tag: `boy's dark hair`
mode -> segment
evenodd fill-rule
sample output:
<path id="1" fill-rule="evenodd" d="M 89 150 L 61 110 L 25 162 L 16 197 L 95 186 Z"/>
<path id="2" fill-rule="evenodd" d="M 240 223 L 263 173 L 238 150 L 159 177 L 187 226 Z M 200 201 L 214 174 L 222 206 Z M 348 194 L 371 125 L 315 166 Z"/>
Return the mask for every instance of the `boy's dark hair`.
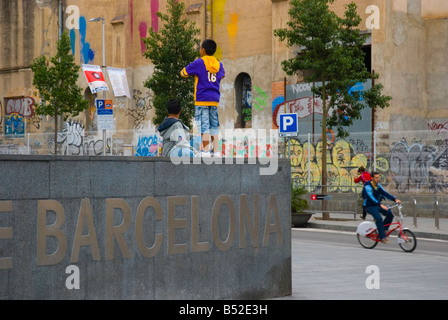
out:
<path id="1" fill-rule="evenodd" d="M 182 108 L 180 103 L 179 101 L 175 99 L 172 99 L 167 102 L 167 110 L 168 114 L 179 114 Z"/>
<path id="2" fill-rule="evenodd" d="M 205 39 L 202 44 L 202 48 L 205 49 L 206 54 L 211 56 L 214 55 L 217 49 L 217 45 L 215 41 L 211 39 Z"/>

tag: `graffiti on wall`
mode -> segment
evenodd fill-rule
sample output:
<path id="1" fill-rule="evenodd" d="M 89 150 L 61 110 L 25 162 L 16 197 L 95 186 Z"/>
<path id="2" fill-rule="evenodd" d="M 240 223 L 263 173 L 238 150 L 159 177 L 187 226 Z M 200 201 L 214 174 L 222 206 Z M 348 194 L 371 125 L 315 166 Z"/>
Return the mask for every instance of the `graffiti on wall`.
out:
<path id="1" fill-rule="evenodd" d="M 448 139 L 438 139 L 433 143 L 417 142 L 407 143 L 406 138 L 392 144 L 388 153 L 376 156 L 376 171 L 380 172 L 382 176 L 381 183 L 386 186 L 393 192 L 415 192 L 436 193 L 448 191 Z M 373 171 L 373 158 L 368 142 L 358 139 L 336 139 L 332 141 L 327 138 L 329 143 L 327 155 L 328 183 L 332 187 L 330 191 L 354 192 L 354 178 L 358 176 L 357 169 L 362 165 L 369 171 Z M 302 185 L 321 185 L 321 174 L 322 148 L 321 141 L 314 143 L 291 138 L 289 146 L 291 155 L 292 178 Z"/>
<path id="2" fill-rule="evenodd" d="M 279 106 L 283 104 L 285 100 L 284 91 L 285 93 L 285 83 L 283 82 L 273 82 L 272 85 L 272 109 L 273 119 L 272 128 L 275 129 L 279 129 L 278 125 L 277 124 L 276 118 L 274 115 L 276 110 L 278 110 Z"/>
<path id="3" fill-rule="evenodd" d="M 401 192 L 413 191 L 446 192 L 448 185 L 448 156 L 447 139 L 442 140 L 437 140 L 435 144 L 415 143 L 408 145 L 406 141 L 402 141 L 395 144 L 390 151 L 389 172 L 391 179 L 391 187 Z"/>
<path id="4" fill-rule="evenodd" d="M 161 149 L 162 143 L 162 139 L 156 134 L 152 134 L 154 135 L 140 135 L 138 138 L 138 143 L 136 149 L 135 156 L 142 157 L 154 157 L 158 156 L 159 152 L 160 147 Z"/>
<path id="5" fill-rule="evenodd" d="M 77 36 L 79 33 L 80 58 L 80 62 L 86 64 L 93 62 L 95 55 L 95 51 L 91 48 L 91 44 L 87 40 L 87 21 L 84 16 L 80 16 L 78 23 L 70 28 L 70 37 L 72 54 L 75 55 L 77 42 L 78 41 Z M 77 33 L 76 29 L 78 29 L 78 33 Z"/>
<path id="6" fill-rule="evenodd" d="M 159 10 L 159 0 L 151 0 L 150 7 L 150 15 L 149 15 L 151 19 L 151 28 L 155 33 L 159 32 L 159 16 L 158 18 L 157 13 Z M 141 47 L 141 51 L 143 54 L 146 50 L 145 45 L 143 41 L 143 39 L 147 37 L 149 28 L 148 26 L 148 22 L 146 21 L 140 21 L 138 29 L 139 29 L 140 43 Z"/>
<path id="7" fill-rule="evenodd" d="M 247 137 L 240 137 L 233 139 L 233 141 L 220 141 L 218 147 L 223 157 L 238 158 L 269 158 L 273 156 L 273 149 L 271 144 L 261 142 L 255 139 L 251 139 Z"/>
<path id="8" fill-rule="evenodd" d="M 368 168 L 370 163 L 369 154 L 354 149 L 352 144 L 343 138 L 332 142 L 327 140 L 329 143 L 327 153 L 328 185 L 332 186 L 331 191 L 340 191 L 345 192 L 354 190 L 350 187 L 355 185 L 353 179 L 356 177 L 358 169 L 361 165 Z M 289 148 L 291 156 L 292 178 L 302 185 L 321 185 L 322 144 L 321 140 L 314 144 L 311 142 L 302 142 L 297 139 L 291 139 L 289 143 Z"/>
<path id="9" fill-rule="evenodd" d="M 139 90 L 135 88 L 133 96 L 135 103 L 135 107 L 127 109 L 125 114 L 130 117 L 134 119 L 134 128 L 138 130 L 143 129 L 144 121 L 146 117 L 148 112 L 153 108 L 153 95 L 151 90 L 146 94 Z"/>
<path id="10" fill-rule="evenodd" d="M 84 125 L 75 121 L 69 121 L 64 124 L 63 132 L 58 134 L 58 154 L 71 155 L 75 155 L 79 156 L 84 155 L 97 156 L 103 154 L 104 141 L 103 139 L 99 139 L 93 136 L 85 136 L 85 132 Z M 49 152 L 54 154 L 54 138 L 49 138 L 48 143 Z M 107 139 L 106 144 L 106 154 L 111 154 L 111 143 L 110 139 Z"/>
<path id="11" fill-rule="evenodd" d="M 297 113 L 299 120 L 299 134 L 321 132 L 321 125 L 323 117 L 323 102 L 321 98 L 315 96 L 312 90 L 314 85 L 311 83 L 299 83 L 297 84 L 286 85 L 285 92 L 287 97 L 283 103 L 278 103 L 273 110 L 272 118 L 274 128 L 279 128 L 279 122 L 280 114 L 285 113 Z M 353 132 L 363 132 L 367 133 L 372 131 L 372 111 L 366 104 L 360 111 L 360 117 L 353 120 L 350 130 Z M 363 92 L 371 89 L 371 79 L 363 83 L 358 83 L 349 90 L 349 94 L 353 90 Z M 334 109 L 328 109 L 328 117 L 334 113 Z M 322 83 L 316 82 L 314 86 L 319 87 Z"/>
<path id="12" fill-rule="evenodd" d="M 219 143 L 218 149 L 224 157 L 239 158 L 269 158 L 275 155 L 272 144 L 279 142 L 273 140 L 271 144 L 256 138 L 248 136 L 235 136 L 232 140 L 226 141 L 220 140 Z M 152 157 L 160 156 L 163 143 L 163 139 L 157 134 L 141 135 L 138 136 L 138 142 L 135 148 L 135 156 Z M 198 151 L 201 138 L 197 136 L 192 139 L 192 146 Z"/>
<path id="13" fill-rule="evenodd" d="M 236 38 L 238 31 L 238 25 L 239 17 L 238 13 L 231 13 L 230 16 L 230 22 L 227 26 L 228 36 L 229 34 L 230 52 L 231 57 L 235 57 L 237 51 L 236 48 Z"/>
<path id="14" fill-rule="evenodd" d="M 266 92 L 262 89 L 260 87 L 254 86 L 254 90 L 256 91 L 256 94 L 254 98 L 254 106 L 257 110 L 262 111 L 268 104 L 268 96 Z"/>
<path id="15" fill-rule="evenodd" d="M 448 133 L 448 121 L 444 123 L 437 123 L 433 121 L 427 123 L 428 128 L 430 131 L 435 132 L 439 135 L 442 133 Z"/>
<path id="16" fill-rule="evenodd" d="M 34 98 L 28 97 L 20 97 L 16 98 L 9 98 L 5 99 L 5 116 L 4 121 L 5 131 L 4 131 L 6 135 L 21 135 L 25 134 L 26 123 L 26 119 L 34 117 L 34 111 L 33 106 L 35 102 Z"/>
<path id="17" fill-rule="evenodd" d="M 143 55 L 146 51 L 145 43 L 144 43 L 143 39 L 145 39 L 147 37 L 148 27 L 147 23 L 143 21 L 139 25 L 139 31 L 140 39 L 141 51 Z"/>

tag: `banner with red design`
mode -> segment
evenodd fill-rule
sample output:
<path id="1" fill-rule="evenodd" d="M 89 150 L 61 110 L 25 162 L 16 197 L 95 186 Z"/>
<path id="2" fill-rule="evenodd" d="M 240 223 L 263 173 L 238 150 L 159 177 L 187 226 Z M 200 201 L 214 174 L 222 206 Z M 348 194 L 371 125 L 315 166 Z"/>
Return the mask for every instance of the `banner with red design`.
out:
<path id="1" fill-rule="evenodd" d="M 94 94 L 98 92 L 105 91 L 109 91 L 109 89 L 105 80 L 104 75 L 102 71 L 100 66 L 92 65 L 87 65 L 83 64 L 82 67 L 84 73 L 87 81 L 92 93 Z"/>

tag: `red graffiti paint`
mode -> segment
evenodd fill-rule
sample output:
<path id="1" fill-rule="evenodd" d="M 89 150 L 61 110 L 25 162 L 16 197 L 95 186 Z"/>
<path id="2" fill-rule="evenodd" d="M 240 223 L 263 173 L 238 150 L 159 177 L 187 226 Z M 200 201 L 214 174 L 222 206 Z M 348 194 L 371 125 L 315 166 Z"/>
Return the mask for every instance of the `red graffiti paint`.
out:
<path id="1" fill-rule="evenodd" d="M 146 23 L 147 22 L 141 22 L 139 26 L 139 32 L 140 36 L 141 48 L 142 53 L 144 53 L 146 51 L 144 41 L 143 43 L 143 38 L 146 38 L 147 34 L 148 27 Z"/>
<path id="2" fill-rule="evenodd" d="M 6 101 L 5 114 L 8 115 L 14 114 L 18 114 L 24 117 L 31 117 L 34 115 L 34 111 L 33 107 L 35 102 L 33 98 L 29 97 L 25 97 L 21 98 L 15 98 L 7 99 Z"/>
<path id="3" fill-rule="evenodd" d="M 151 26 L 153 31 L 155 32 L 159 32 L 159 17 L 158 19 L 157 13 L 159 10 L 159 0 L 152 0 L 151 3 Z"/>
<path id="4" fill-rule="evenodd" d="M 429 130 L 432 131 L 437 132 L 437 136 L 438 135 L 443 132 L 448 132 L 448 122 L 442 123 L 430 122 L 432 123 L 427 123 Z"/>

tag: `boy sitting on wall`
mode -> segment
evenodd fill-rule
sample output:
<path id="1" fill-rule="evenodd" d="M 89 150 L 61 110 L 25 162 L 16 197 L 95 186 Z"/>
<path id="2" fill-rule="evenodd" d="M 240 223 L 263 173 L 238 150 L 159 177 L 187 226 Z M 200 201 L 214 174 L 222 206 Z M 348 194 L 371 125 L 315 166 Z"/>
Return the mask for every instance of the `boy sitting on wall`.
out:
<path id="1" fill-rule="evenodd" d="M 158 128 L 159 131 L 163 139 L 162 156 L 167 157 L 194 157 L 197 152 L 190 144 L 190 137 L 189 128 L 179 119 L 182 109 L 180 102 L 177 100 L 173 99 L 168 101 L 167 106 L 168 117 L 164 121 Z"/>

